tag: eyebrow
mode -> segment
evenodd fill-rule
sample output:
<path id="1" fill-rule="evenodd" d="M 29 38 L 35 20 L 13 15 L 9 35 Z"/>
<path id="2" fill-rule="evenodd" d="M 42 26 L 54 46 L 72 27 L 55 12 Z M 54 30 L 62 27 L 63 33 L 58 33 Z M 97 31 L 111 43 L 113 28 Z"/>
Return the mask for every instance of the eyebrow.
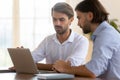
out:
<path id="1" fill-rule="evenodd" d="M 65 20 L 65 18 L 64 17 L 58 18 L 53 17 L 53 19 L 60 20 Z"/>

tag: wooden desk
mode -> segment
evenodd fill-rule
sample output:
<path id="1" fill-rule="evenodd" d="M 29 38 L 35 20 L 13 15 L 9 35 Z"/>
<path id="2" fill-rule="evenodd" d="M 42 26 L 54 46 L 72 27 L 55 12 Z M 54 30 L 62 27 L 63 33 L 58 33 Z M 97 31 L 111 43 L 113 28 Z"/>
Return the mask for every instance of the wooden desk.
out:
<path id="1" fill-rule="evenodd" d="M 13 72 L 10 72 L 6 73 L 0 73 L 0 80 L 39 80 L 41 79 L 37 79 L 37 76 L 30 74 L 18 74 Z M 88 78 L 87 78 L 77 77 L 73 79 L 59 79 L 62 80 L 102 80 L 97 78 L 96 79 Z M 58 80 L 58 79 L 57 78 L 57 80 Z"/>

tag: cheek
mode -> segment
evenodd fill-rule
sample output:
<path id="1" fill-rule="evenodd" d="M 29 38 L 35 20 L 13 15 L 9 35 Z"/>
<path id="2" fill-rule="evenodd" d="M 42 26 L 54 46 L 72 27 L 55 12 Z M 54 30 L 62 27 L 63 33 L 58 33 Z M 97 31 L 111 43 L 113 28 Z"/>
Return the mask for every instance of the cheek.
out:
<path id="1" fill-rule="evenodd" d="M 60 25 L 66 26 L 70 26 L 71 22 L 70 21 L 66 21 L 64 22 Z"/>
<path id="2" fill-rule="evenodd" d="M 80 26 L 80 20 L 77 21 L 78 26 Z"/>
<path id="3" fill-rule="evenodd" d="M 83 20 L 78 20 L 78 25 L 81 26 L 83 25 Z"/>

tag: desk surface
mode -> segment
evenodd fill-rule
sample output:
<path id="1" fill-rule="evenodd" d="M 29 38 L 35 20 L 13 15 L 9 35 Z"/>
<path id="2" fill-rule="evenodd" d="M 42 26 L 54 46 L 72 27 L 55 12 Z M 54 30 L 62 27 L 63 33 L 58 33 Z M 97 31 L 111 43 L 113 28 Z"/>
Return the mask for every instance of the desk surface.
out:
<path id="1" fill-rule="evenodd" d="M 30 74 L 18 74 L 13 72 L 10 72 L 6 73 L 0 73 L 0 80 L 39 80 L 41 79 L 37 79 L 37 76 Z M 73 79 L 60 79 L 63 80 L 102 80 L 97 78 L 96 79 L 88 78 L 76 77 Z"/>

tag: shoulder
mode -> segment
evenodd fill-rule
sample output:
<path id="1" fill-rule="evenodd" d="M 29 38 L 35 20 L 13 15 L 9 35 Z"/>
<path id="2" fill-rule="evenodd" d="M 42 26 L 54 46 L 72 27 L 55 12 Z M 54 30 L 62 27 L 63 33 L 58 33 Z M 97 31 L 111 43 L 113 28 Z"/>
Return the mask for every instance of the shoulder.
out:
<path id="1" fill-rule="evenodd" d="M 110 45 L 118 43 L 119 45 L 120 43 L 119 44 L 120 39 L 120 33 L 117 32 L 114 28 L 110 27 L 108 28 L 104 29 L 106 30 L 100 31 L 102 32 L 98 35 L 97 36 L 96 40 L 97 39 L 96 41 L 100 43 L 100 44 L 103 43 L 102 45 L 105 44 L 109 44 L 107 45 L 112 44 Z"/>
<path id="2" fill-rule="evenodd" d="M 41 41 L 43 42 L 40 42 L 45 44 L 49 42 L 49 43 L 52 42 L 55 36 L 55 34 L 52 34 L 47 36 Z"/>
<path id="3" fill-rule="evenodd" d="M 56 34 L 55 33 L 50 35 L 49 35 L 45 37 L 45 39 L 49 40 L 54 38 Z"/>
<path id="4" fill-rule="evenodd" d="M 73 32 L 74 37 L 73 41 L 78 44 L 80 43 L 81 45 L 82 43 L 84 44 L 87 43 L 85 44 L 89 44 L 89 40 L 87 39 L 88 38 L 83 35 L 84 34 L 79 34 L 75 32 Z"/>
<path id="5" fill-rule="evenodd" d="M 79 34 L 75 32 L 74 33 L 74 39 L 78 40 L 82 40 L 85 41 L 83 40 L 88 41 L 87 36 L 86 38 L 83 34 Z"/>

